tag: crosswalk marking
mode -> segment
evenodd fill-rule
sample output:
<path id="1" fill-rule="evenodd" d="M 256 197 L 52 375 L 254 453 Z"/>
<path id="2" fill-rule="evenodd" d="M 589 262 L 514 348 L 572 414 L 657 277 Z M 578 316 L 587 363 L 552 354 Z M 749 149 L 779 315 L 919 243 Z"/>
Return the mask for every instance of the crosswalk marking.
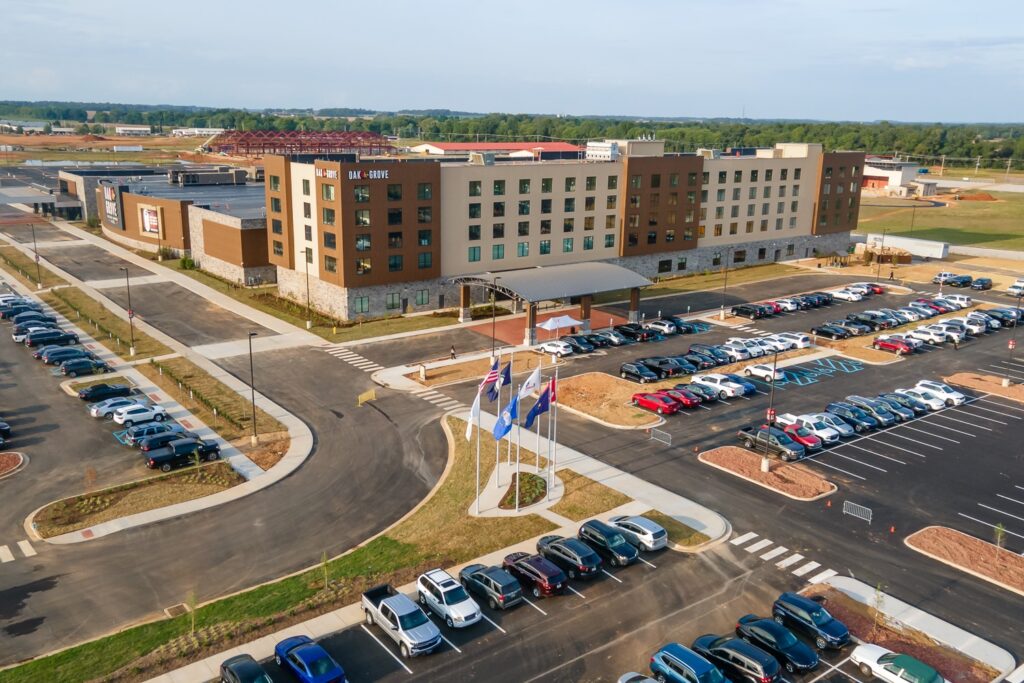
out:
<path id="1" fill-rule="evenodd" d="M 792 572 L 795 576 L 802 576 L 806 574 L 820 566 L 820 564 L 814 561 L 810 561 Z"/>
<path id="2" fill-rule="evenodd" d="M 777 563 L 776 566 L 781 569 L 784 569 L 804 559 L 804 556 L 800 554 L 795 554 Z"/>
<path id="3" fill-rule="evenodd" d="M 17 545 L 24 555 L 26 557 L 30 557 L 36 555 L 37 553 L 28 540 L 19 541 Z"/>
<path id="4" fill-rule="evenodd" d="M 809 583 L 814 584 L 820 583 L 838 574 L 835 570 L 828 569 L 823 571 L 809 579 Z"/>
<path id="5" fill-rule="evenodd" d="M 6 545 L 0 545 L 0 563 L 5 563 L 13 561 L 15 559 L 13 554 L 10 550 Z"/>
<path id="6" fill-rule="evenodd" d="M 773 542 L 767 539 L 764 539 L 745 548 L 748 553 L 754 553 L 763 549 L 773 544 Z"/>
<path id="7" fill-rule="evenodd" d="M 758 534 L 753 532 L 749 532 L 731 540 L 731 544 L 736 545 L 740 545 L 758 536 Z"/>
<path id="8" fill-rule="evenodd" d="M 765 554 L 761 555 L 761 559 L 766 561 L 771 560 L 786 552 L 787 548 L 779 546 Z"/>

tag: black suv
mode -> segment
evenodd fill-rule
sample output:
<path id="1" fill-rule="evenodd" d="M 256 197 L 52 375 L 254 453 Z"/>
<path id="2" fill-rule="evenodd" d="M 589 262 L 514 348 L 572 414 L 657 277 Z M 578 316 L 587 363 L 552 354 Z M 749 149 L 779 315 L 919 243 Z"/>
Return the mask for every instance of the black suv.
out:
<path id="1" fill-rule="evenodd" d="M 718 364 L 726 364 L 730 362 L 730 357 L 728 353 L 714 345 L 702 344 L 691 344 L 688 349 L 688 353 L 700 353 L 714 358 Z"/>
<path id="2" fill-rule="evenodd" d="M 819 658 L 813 649 L 800 640 L 788 629 L 769 618 L 762 618 L 749 613 L 738 620 L 735 631 L 737 636 L 774 656 L 790 674 L 814 670 L 819 665 Z"/>
<path id="3" fill-rule="evenodd" d="M 522 591 L 519 581 L 508 572 L 499 567 L 493 566 L 489 567 L 481 564 L 470 564 L 462 569 L 459 574 L 460 582 L 466 590 L 475 595 L 486 600 L 491 609 L 507 609 L 522 602 Z"/>
<path id="4" fill-rule="evenodd" d="M 674 360 L 666 357 L 648 357 L 636 359 L 635 363 L 644 365 L 651 371 L 655 373 L 659 379 L 676 376 L 687 372 L 684 367 Z"/>
<path id="5" fill-rule="evenodd" d="M 581 525 L 578 532 L 578 538 L 592 548 L 598 555 L 607 560 L 613 566 L 625 566 L 634 562 L 640 556 L 637 548 L 627 542 L 622 533 L 613 527 L 598 520 L 589 520 Z"/>
<path id="6" fill-rule="evenodd" d="M 79 339 L 76 334 L 58 329 L 45 329 L 33 331 L 27 334 L 25 338 L 24 344 L 29 347 L 35 347 L 45 345 L 57 345 L 62 346 L 75 344 L 79 344 Z"/>
<path id="7" fill-rule="evenodd" d="M 812 639 L 819 650 L 830 648 L 839 649 L 850 642 L 849 630 L 845 625 L 832 617 L 819 602 L 791 592 L 787 592 L 780 595 L 773 605 L 772 614 L 776 622 L 802 633 Z"/>
<path id="8" fill-rule="evenodd" d="M 83 358 L 90 359 L 94 358 L 93 354 L 80 347 L 47 346 L 42 348 L 39 357 L 45 365 L 59 365 L 68 360 L 79 359 Z"/>
<path id="9" fill-rule="evenodd" d="M 635 381 L 642 384 L 648 382 L 653 382 L 659 379 L 658 375 L 641 363 L 625 363 L 620 366 L 619 374 L 621 378 Z"/>
<path id="10" fill-rule="evenodd" d="M 731 308 L 730 312 L 733 316 L 746 317 L 752 320 L 758 319 L 764 317 L 764 312 L 760 307 L 749 304 L 739 304 Z"/>
<path id="11" fill-rule="evenodd" d="M 16 315 L 11 318 L 12 323 L 16 325 L 32 322 L 39 322 L 56 324 L 56 317 L 49 315 L 37 310 L 29 310 Z"/>
<path id="12" fill-rule="evenodd" d="M 843 402 L 832 402 L 826 406 L 825 411 L 841 418 L 852 425 L 854 430 L 859 433 L 877 428 L 879 424 L 877 420 L 866 413 L 861 409 L 851 404 Z"/>
<path id="13" fill-rule="evenodd" d="M 77 393 L 80 399 L 92 402 L 96 402 L 110 398 L 129 396 L 132 392 L 131 386 L 120 384 L 112 384 L 100 383 L 82 389 Z"/>
<path id="14" fill-rule="evenodd" d="M 185 438 L 198 439 L 197 435 L 189 431 L 180 432 L 169 430 L 140 439 L 136 443 L 140 450 L 144 452 L 154 451 L 167 446 L 171 442 Z"/>
<path id="15" fill-rule="evenodd" d="M 219 459 L 220 447 L 215 441 L 192 438 L 180 438 L 181 434 L 176 436 L 180 437 L 163 447 L 145 452 L 146 466 L 151 469 L 159 469 L 164 472 L 169 472 L 171 469 L 195 464 L 197 455 L 201 460 L 212 461 Z"/>
<path id="16" fill-rule="evenodd" d="M 630 340 L 634 341 L 645 342 L 653 340 L 656 335 L 655 331 L 642 328 L 638 323 L 628 323 L 627 324 L 617 325 L 613 329 L 620 334 Z"/>
<path id="17" fill-rule="evenodd" d="M 60 363 L 60 370 L 62 374 L 72 378 L 82 375 L 100 374 L 108 372 L 112 369 L 105 362 L 83 357 L 66 360 Z"/>
<path id="18" fill-rule="evenodd" d="M 568 344 L 572 349 L 574 353 L 592 353 L 595 349 L 594 345 L 590 343 L 584 335 L 565 335 L 558 338 L 562 341 Z"/>
<path id="19" fill-rule="evenodd" d="M 781 680 L 781 668 L 774 657 L 756 646 L 732 636 L 717 636 L 712 633 L 698 637 L 694 642 L 692 649 L 714 665 L 732 681 L 757 681 L 761 683 L 775 683 Z"/>
<path id="20" fill-rule="evenodd" d="M 537 543 L 537 550 L 540 555 L 565 571 L 569 579 L 586 579 L 596 577 L 600 570 L 602 562 L 598 554 L 585 543 L 575 538 L 566 538 L 556 535 L 549 535 L 539 539 Z"/>

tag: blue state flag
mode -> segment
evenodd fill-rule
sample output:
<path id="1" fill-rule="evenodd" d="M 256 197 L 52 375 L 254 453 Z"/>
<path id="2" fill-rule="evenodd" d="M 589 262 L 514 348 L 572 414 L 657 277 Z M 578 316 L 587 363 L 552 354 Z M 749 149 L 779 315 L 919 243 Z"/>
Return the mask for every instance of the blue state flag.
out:
<path id="1" fill-rule="evenodd" d="M 493 434 L 495 439 L 499 441 L 505 437 L 511 430 L 513 421 L 518 418 L 518 399 L 514 399 L 501 413 L 494 428 Z"/>
<path id="2" fill-rule="evenodd" d="M 508 362 L 501 371 L 495 382 L 488 387 L 488 399 L 492 402 L 498 398 L 498 393 L 501 387 L 511 383 L 511 362 Z"/>
<path id="3" fill-rule="evenodd" d="M 528 430 L 532 427 L 534 420 L 542 414 L 550 409 L 550 392 L 548 388 L 545 388 L 533 407 L 529 410 L 524 427 Z"/>

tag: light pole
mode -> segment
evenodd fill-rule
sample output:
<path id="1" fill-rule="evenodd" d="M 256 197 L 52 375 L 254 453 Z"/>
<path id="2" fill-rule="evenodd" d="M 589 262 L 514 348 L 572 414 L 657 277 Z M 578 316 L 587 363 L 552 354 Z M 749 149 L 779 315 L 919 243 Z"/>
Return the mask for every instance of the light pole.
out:
<path id="1" fill-rule="evenodd" d="M 255 401 L 254 370 L 252 343 L 252 338 L 258 334 L 257 332 L 248 332 L 248 346 L 250 366 L 251 408 L 252 406 L 252 426 L 253 432 L 251 438 L 251 445 L 254 446 L 258 445 L 257 421 Z"/>
<path id="2" fill-rule="evenodd" d="M 725 259 L 722 263 L 723 269 L 723 281 L 722 298 L 720 310 L 720 320 L 725 320 L 725 308 L 727 288 L 728 268 L 728 261 L 733 247 L 727 247 Z M 722 257 L 721 252 L 716 252 L 715 257 L 721 260 Z"/>
<path id="3" fill-rule="evenodd" d="M 775 412 L 773 407 L 776 381 L 777 361 L 779 352 L 777 348 L 774 353 L 772 368 L 772 378 L 770 390 L 769 405 L 767 412 L 768 433 L 765 436 L 765 450 L 761 465 L 761 471 L 766 472 L 770 470 L 769 458 L 769 438 L 771 434 L 771 430 L 775 423 Z"/>
<path id="4" fill-rule="evenodd" d="M 876 256 L 876 280 L 880 279 L 881 258 L 884 250 L 884 239 L 888 229 L 883 229 L 882 234 L 882 238 L 879 246 L 879 250 Z"/>
<path id="5" fill-rule="evenodd" d="M 912 232 L 914 227 L 916 215 L 916 209 L 917 207 L 916 202 L 915 204 L 912 208 L 912 216 L 910 226 L 910 232 Z"/>
<path id="6" fill-rule="evenodd" d="M 134 329 L 133 324 L 134 312 L 131 301 L 130 290 L 130 281 L 129 272 L 127 267 L 121 267 L 118 269 L 125 273 L 126 281 L 127 298 L 128 306 L 128 317 L 130 332 L 130 343 L 129 352 L 130 356 L 134 357 L 136 353 L 134 339 Z"/>
<path id="7" fill-rule="evenodd" d="M 39 258 L 37 247 L 36 234 L 33 222 L 31 226 L 33 242 L 34 257 L 37 273 L 37 289 L 42 289 L 41 273 L 40 269 Z"/>
<path id="8" fill-rule="evenodd" d="M 311 311 L 310 287 L 309 280 L 309 266 L 312 256 L 312 251 L 311 247 L 306 247 L 304 256 L 305 264 L 306 292 L 306 306 L 307 310 L 306 327 L 308 331 L 312 326 Z"/>
<path id="9" fill-rule="evenodd" d="M 1016 343 L 1016 335 L 1017 329 L 1021 322 L 1020 317 L 1021 300 L 1024 295 L 1024 290 L 1017 297 L 1015 312 L 1015 320 L 1011 338 L 1008 343 L 1008 367 L 1006 376 L 1002 381 L 1002 386 L 1007 387 L 1010 385 L 1010 371 L 1013 361 L 1012 361 Z"/>
<path id="10" fill-rule="evenodd" d="M 495 357 L 496 320 L 496 295 L 497 291 L 496 288 L 497 280 L 501 279 L 500 276 L 494 276 L 492 280 L 491 298 L 492 318 L 492 341 L 491 354 L 492 364 Z"/>

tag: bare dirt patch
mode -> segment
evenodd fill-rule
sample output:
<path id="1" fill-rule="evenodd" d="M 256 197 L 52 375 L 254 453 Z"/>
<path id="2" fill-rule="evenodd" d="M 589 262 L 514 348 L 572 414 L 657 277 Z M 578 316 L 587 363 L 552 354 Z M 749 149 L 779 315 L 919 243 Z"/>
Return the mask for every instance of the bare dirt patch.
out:
<path id="1" fill-rule="evenodd" d="M 4 452 L 0 454 L 0 478 L 12 472 L 22 465 L 24 458 L 20 453 L 14 452 Z"/>
<path id="2" fill-rule="evenodd" d="M 950 528 L 933 526 L 922 529 L 906 538 L 906 543 L 910 548 L 936 557 L 958 568 L 975 574 L 1024 595 L 1024 558 L 1014 553 L 990 543 Z"/>
<path id="3" fill-rule="evenodd" d="M 801 500 L 810 500 L 837 490 L 837 486 L 801 464 L 783 464 L 773 461 L 769 472 L 761 472 L 761 455 L 737 446 L 725 446 L 703 452 L 699 456 L 700 461 L 723 469 L 742 478 Z"/>
<path id="4" fill-rule="evenodd" d="M 962 194 L 958 195 L 959 201 L 988 201 L 992 202 L 999 201 L 992 194 L 982 192 L 982 193 Z"/>
<path id="5" fill-rule="evenodd" d="M 561 500 L 550 509 L 555 512 L 574 521 L 581 521 L 585 519 L 608 511 L 632 501 L 629 497 L 594 480 L 570 470 L 563 469 L 557 474 L 562 482 L 565 491 Z"/>
<path id="6" fill-rule="evenodd" d="M 560 381 L 558 401 L 562 405 L 613 425 L 625 427 L 638 427 L 651 426 L 659 423 L 659 418 L 651 413 L 632 406 L 630 402 L 632 394 L 644 391 L 657 391 L 660 385 L 671 386 L 676 381 L 645 385 L 640 385 L 603 373 L 593 372 L 567 378 Z"/>
<path id="7" fill-rule="evenodd" d="M 670 543 L 680 546 L 688 547 L 699 546 L 711 540 L 709 536 L 696 530 L 668 515 L 656 510 L 650 510 L 641 514 L 660 525 L 666 530 Z"/>
<path id="8" fill-rule="evenodd" d="M 893 624 L 873 607 L 855 600 L 841 591 L 825 584 L 815 584 L 801 592 L 806 595 L 823 597 L 826 609 L 836 618 L 847 626 L 852 634 L 861 639 L 899 653 L 907 654 L 931 666 L 951 683 L 986 683 L 996 678 L 1000 672 L 956 650 L 937 642 L 924 633 L 901 623 Z"/>
<path id="9" fill-rule="evenodd" d="M 1002 378 L 997 376 L 966 372 L 961 372 L 945 377 L 944 382 L 964 386 L 975 390 L 992 394 L 1020 402 L 1024 402 L 1024 384 L 1011 384 L 1007 387 L 1002 386 Z"/>
<path id="10" fill-rule="evenodd" d="M 290 437 L 287 431 L 261 434 L 257 446 L 252 446 L 250 436 L 234 440 L 230 443 L 247 457 L 265 471 L 275 466 L 287 452 L 290 446 Z"/>
<path id="11" fill-rule="evenodd" d="M 404 376 L 426 386 L 435 386 L 474 378 L 482 380 L 491 367 L 491 360 L 484 358 L 452 364 L 426 370 L 426 380 L 421 380 L 419 372 L 410 373 Z M 521 353 L 515 355 L 512 370 L 513 374 L 531 371 L 542 364 L 544 368 L 553 367 L 550 357 L 532 353 Z M 507 359 L 502 359 L 502 366 L 507 363 Z"/>

